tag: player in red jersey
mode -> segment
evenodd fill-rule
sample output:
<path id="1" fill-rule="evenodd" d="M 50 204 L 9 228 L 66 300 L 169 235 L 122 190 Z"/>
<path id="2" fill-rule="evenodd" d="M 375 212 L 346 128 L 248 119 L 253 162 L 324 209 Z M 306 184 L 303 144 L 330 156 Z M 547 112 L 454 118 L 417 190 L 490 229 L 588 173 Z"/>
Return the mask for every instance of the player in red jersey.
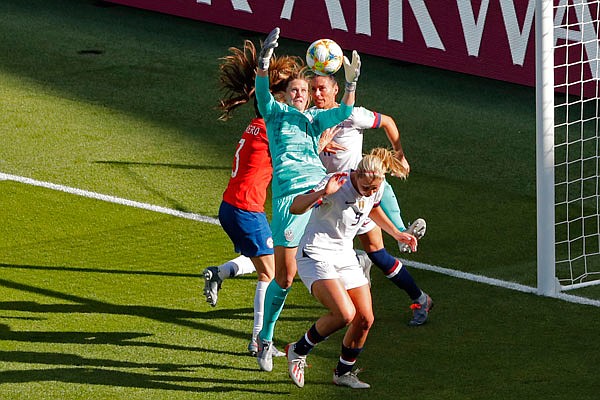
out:
<path id="1" fill-rule="evenodd" d="M 272 168 L 265 123 L 257 109 L 254 97 L 254 80 L 257 66 L 255 45 L 249 41 L 245 41 L 243 48 L 230 48 L 231 55 L 224 57 L 220 66 L 220 84 L 227 94 L 218 107 L 224 112 L 219 119 L 226 120 L 230 118 L 234 109 L 253 100 L 256 116 L 247 127 L 238 143 L 232 165 L 231 176 L 219 209 L 219 220 L 223 228 L 233 242 L 235 249 L 241 256 L 222 265 L 206 268 L 203 272 L 205 281 L 204 292 L 208 303 L 215 307 L 217 300 L 218 292 L 224 279 L 257 270 L 258 278 L 254 301 L 254 325 L 248 351 L 255 356 L 257 351 L 257 336 L 262 327 L 265 293 L 268 285 L 274 276 L 274 251 L 271 231 L 264 209 L 268 186 L 272 178 Z M 284 81 L 291 72 L 300 68 L 296 58 L 284 56 L 275 59 L 269 71 L 271 86 L 274 92 L 278 91 L 278 84 Z M 272 356 L 284 356 L 285 354 L 272 347 Z"/>
<path id="2" fill-rule="evenodd" d="M 272 177 L 272 169 L 265 124 L 263 118 L 254 118 L 247 127 L 238 143 L 234 157 L 231 175 L 228 185 L 223 195 L 223 201 L 229 204 L 248 211 L 264 213 L 267 188 Z"/>

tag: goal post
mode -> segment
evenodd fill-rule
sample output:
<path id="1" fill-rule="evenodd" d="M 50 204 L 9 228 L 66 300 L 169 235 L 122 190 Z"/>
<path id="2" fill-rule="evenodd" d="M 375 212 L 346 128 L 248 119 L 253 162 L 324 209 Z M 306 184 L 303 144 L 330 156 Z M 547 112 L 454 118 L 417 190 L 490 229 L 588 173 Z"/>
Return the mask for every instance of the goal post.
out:
<path id="1" fill-rule="evenodd" d="M 600 284 L 600 103 L 599 92 L 600 70 L 600 42 L 597 34 L 600 29 L 600 0 L 536 0 L 536 170 L 537 222 L 537 272 L 538 294 L 554 297 L 561 291 Z"/>
<path id="2" fill-rule="evenodd" d="M 555 249 L 554 180 L 554 13 L 553 0 L 537 0 L 535 24 L 536 30 L 535 44 L 536 52 L 536 177 L 537 221 L 537 271 L 538 293 L 547 296 L 555 296 L 558 291 L 555 268 Z"/>

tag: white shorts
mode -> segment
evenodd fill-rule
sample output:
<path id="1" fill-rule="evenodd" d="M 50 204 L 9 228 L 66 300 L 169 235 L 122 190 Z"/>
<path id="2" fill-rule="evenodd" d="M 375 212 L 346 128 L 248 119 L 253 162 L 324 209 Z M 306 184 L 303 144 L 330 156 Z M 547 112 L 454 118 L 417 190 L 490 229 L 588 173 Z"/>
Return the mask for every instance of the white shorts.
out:
<path id="1" fill-rule="evenodd" d="M 376 225 L 371 219 L 367 217 L 359 229 L 357 233 L 357 236 L 369 232 L 376 227 Z"/>
<path id="2" fill-rule="evenodd" d="M 318 261 L 306 256 L 297 258 L 297 263 L 298 273 L 304 284 L 312 295 L 312 287 L 313 283 L 319 280 L 330 279 L 339 279 L 347 290 L 353 289 L 359 287 L 370 284 L 356 258 L 354 252 L 342 265 L 338 259 L 335 263 L 326 261 Z"/>

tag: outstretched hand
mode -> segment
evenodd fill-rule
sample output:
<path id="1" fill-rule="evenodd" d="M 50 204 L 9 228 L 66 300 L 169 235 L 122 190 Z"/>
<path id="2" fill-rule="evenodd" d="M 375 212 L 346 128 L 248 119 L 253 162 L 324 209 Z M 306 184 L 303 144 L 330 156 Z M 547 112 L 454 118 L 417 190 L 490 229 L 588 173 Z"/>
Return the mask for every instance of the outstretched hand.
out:
<path id="1" fill-rule="evenodd" d="M 267 71 L 269 67 L 270 60 L 273 55 L 274 50 L 278 45 L 278 41 L 280 30 L 277 26 L 269 34 L 263 43 L 258 57 L 258 67 L 262 70 Z"/>
<path id="2" fill-rule="evenodd" d="M 349 89 L 354 90 L 360 74 L 361 61 L 358 53 L 354 50 L 352 53 L 352 63 L 345 55 L 343 61 L 344 69 L 346 84 L 346 89 L 349 90 Z"/>

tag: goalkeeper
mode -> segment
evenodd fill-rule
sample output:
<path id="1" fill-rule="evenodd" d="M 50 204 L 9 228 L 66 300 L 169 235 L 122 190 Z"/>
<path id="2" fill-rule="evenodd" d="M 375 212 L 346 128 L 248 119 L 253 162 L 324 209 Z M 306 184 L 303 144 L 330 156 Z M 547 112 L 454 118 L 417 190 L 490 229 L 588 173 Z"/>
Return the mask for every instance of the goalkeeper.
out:
<path id="1" fill-rule="evenodd" d="M 308 79 L 301 74 L 289 79 L 285 94 L 286 104 L 277 102 L 270 92 L 268 74 L 269 64 L 275 48 L 278 46 L 279 28 L 275 28 L 266 38 L 259 55 L 255 87 L 255 93 L 259 111 L 266 123 L 268 140 L 273 163 L 272 202 L 273 212 L 271 226 L 273 234 L 275 257 L 275 278 L 268 286 L 265 297 L 263 327 L 259 335 L 259 350 L 257 358 L 260 369 L 270 372 L 273 368 L 271 347 L 274 327 L 280 313 L 297 271 L 296 261 L 295 257 L 300 238 L 308 221 L 309 214 L 293 215 L 289 212 L 289 207 L 295 196 L 311 189 L 325 176 L 325 169 L 318 158 L 318 147 L 320 135 L 323 131 L 336 125 L 350 116 L 354 104 L 356 84 L 360 70 L 360 59 L 357 53 L 353 52 L 352 63 L 345 57 L 344 62 L 344 70 L 346 79 L 345 92 L 340 106 L 324 111 L 306 111 L 309 100 Z"/>

